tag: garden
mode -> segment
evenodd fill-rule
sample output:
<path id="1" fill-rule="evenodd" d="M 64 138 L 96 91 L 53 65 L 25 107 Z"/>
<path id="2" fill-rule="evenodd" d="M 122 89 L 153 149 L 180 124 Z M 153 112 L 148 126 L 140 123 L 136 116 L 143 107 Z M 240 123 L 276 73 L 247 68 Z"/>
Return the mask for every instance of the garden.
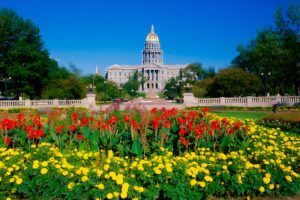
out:
<path id="1" fill-rule="evenodd" d="M 141 108 L 133 108 L 125 111 L 111 110 L 100 113 L 94 113 L 78 110 L 54 110 L 47 115 L 31 114 L 21 114 L 8 116 L 1 119 L 0 162 L 0 199 L 186 199 L 227 198 L 277 197 L 299 195 L 300 189 L 300 138 L 298 133 L 284 131 L 279 128 L 272 128 L 261 125 L 250 119 L 239 120 L 235 118 L 221 117 L 212 113 L 205 107 L 198 110 L 154 109 L 148 111 Z"/>

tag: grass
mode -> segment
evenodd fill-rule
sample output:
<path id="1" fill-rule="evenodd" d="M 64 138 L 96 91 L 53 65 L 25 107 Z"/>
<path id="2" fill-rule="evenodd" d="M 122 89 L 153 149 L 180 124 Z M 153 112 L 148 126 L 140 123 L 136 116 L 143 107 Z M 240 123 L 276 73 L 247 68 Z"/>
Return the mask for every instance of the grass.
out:
<path id="1" fill-rule="evenodd" d="M 252 119 L 257 120 L 265 118 L 265 117 L 269 116 L 269 114 L 268 112 L 264 112 L 258 111 L 257 112 L 253 111 L 210 111 L 213 113 L 217 114 L 218 116 L 225 117 L 234 117 L 241 120 L 248 119 Z"/>

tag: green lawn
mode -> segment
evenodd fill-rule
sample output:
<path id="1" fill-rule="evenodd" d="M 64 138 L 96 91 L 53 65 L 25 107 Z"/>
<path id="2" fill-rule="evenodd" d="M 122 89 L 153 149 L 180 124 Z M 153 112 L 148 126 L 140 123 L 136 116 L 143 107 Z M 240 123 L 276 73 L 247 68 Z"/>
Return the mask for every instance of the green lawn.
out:
<path id="1" fill-rule="evenodd" d="M 252 119 L 256 120 L 261 119 L 268 116 L 269 115 L 268 112 L 264 112 L 260 111 L 259 112 L 251 111 L 212 111 L 212 113 L 214 113 L 222 117 L 234 117 L 238 119 L 244 120 L 245 119 Z"/>

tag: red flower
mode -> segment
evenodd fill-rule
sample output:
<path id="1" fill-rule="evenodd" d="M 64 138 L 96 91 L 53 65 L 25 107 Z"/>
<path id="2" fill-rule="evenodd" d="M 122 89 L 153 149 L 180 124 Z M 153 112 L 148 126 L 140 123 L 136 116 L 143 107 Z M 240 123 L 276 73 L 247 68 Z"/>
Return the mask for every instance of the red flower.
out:
<path id="1" fill-rule="evenodd" d="M 247 132 L 249 129 L 248 125 L 247 124 L 245 127 L 244 125 L 244 128 Z"/>
<path id="2" fill-rule="evenodd" d="M 82 134 L 77 134 L 77 139 L 79 140 L 83 140 L 84 138 Z"/>
<path id="3" fill-rule="evenodd" d="M 180 140 L 181 140 L 181 144 L 186 145 L 190 144 L 188 143 L 190 142 L 186 139 L 181 137 Z"/>
<path id="4" fill-rule="evenodd" d="M 100 128 L 102 121 L 101 123 L 101 119 L 99 119 L 97 123 L 97 124 Z"/>
<path id="5" fill-rule="evenodd" d="M 82 118 L 81 121 L 81 126 L 87 126 L 89 122 L 88 118 Z"/>
<path id="6" fill-rule="evenodd" d="M 73 122 L 76 123 L 78 122 L 78 117 L 77 113 L 73 113 L 71 117 L 72 117 Z"/>
<path id="7" fill-rule="evenodd" d="M 195 132 L 196 136 L 201 136 L 204 132 L 204 130 L 202 129 L 203 128 L 197 125 L 195 128 Z"/>
<path id="8" fill-rule="evenodd" d="M 43 137 L 44 135 L 44 130 L 42 129 L 36 131 L 36 136 L 39 137 Z"/>
<path id="9" fill-rule="evenodd" d="M 152 114 L 158 113 L 156 112 L 158 111 L 157 108 L 152 108 L 151 111 Z"/>
<path id="10" fill-rule="evenodd" d="M 182 137 L 186 135 L 187 133 L 186 129 L 182 128 L 181 128 L 179 132 L 179 133 Z"/>
<path id="11" fill-rule="evenodd" d="M 109 128 L 109 124 L 107 123 L 103 123 L 105 124 L 101 124 L 101 129 L 104 130 L 108 130 Z"/>
<path id="12" fill-rule="evenodd" d="M 193 131 L 193 122 L 190 121 L 190 123 L 189 121 L 187 126 L 189 131 Z"/>
<path id="13" fill-rule="evenodd" d="M 218 120 L 215 120 L 211 122 L 211 128 L 214 130 L 219 130 L 220 128 Z"/>
<path id="14" fill-rule="evenodd" d="M 112 124 L 116 124 L 118 119 L 115 115 L 113 116 L 111 116 L 109 121 L 111 125 Z"/>
<path id="15" fill-rule="evenodd" d="M 61 134 L 62 128 L 63 130 L 63 125 L 58 126 L 56 128 L 56 132 L 57 134 Z"/>
<path id="16" fill-rule="evenodd" d="M 227 131 L 228 135 L 231 135 L 234 131 L 235 130 L 233 126 L 232 128 L 228 128 Z"/>
<path id="17" fill-rule="evenodd" d="M 123 121 L 125 122 L 129 122 L 130 120 L 130 115 L 125 114 L 124 117 Z"/>
<path id="18" fill-rule="evenodd" d="M 152 120 L 152 128 L 155 129 L 159 128 L 160 124 L 160 122 L 156 119 L 154 120 Z"/>
<path id="19" fill-rule="evenodd" d="M 2 139 L 8 146 L 10 144 L 11 140 L 11 139 L 8 135 L 6 138 L 2 138 Z"/>
<path id="20" fill-rule="evenodd" d="M 9 119 L 3 119 L 1 123 L 1 126 L 2 130 L 9 130 L 13 129 L 14 125 L 14 121 Z"/>
<path id="21" fill-rule="evenodd" d="M 24 114 L 23 113 L 19 113 L 17 116 L 18 120 L 21 120 L 25 118 Z"/>
<path id="22" fill-rule="evenodd" d="M 227 118 L 223 118 L 222 121 L 222 122 L 225 126 L 230 124 L 230 122 Z"/>
<path id="23" fill-rule="evenodd" d="M 136 128 L 137 127 L 137 123 L 136 120 L 132 120 L 130 123 L 131 127 Z"/>
<path id="24" fill-rule="evenodd" d="M 164 128 L 171 128 L 172 126 L 172 124 L 170 120 L 166 120 L 164 123 Z"/>
<path id="25" fill-rule="evenodd" d="M 186 122 L 187 121 L 183 118 L 177 118 L 177 122 L 181 125 L 184 125 Z"/>
<path id="26" fill-rule="evenodd" d="M 70 124 L 69 130 L 70 132 L 74 132 L 76 130 L 76 126 L 72 124 L 71 126 Z"/>
<path id="27" fill-rule="evenodd" d="M 207 107 L 206 108 L 202 108 L 201 111 L 204 113 L 208 112 L 209 110 Z"/>

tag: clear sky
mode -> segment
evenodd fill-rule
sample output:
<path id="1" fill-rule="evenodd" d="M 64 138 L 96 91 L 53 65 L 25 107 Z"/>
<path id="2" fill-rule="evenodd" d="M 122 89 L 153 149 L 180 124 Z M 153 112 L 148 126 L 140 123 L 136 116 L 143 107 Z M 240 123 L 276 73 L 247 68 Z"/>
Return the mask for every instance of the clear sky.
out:
<path id="1" fill-rule="evenodd" d="M 40 29 L 43 41 L 51 56 L 61 64 L 67 67 L 72 62 L 86 74 L 94 73 L 96 64 L 100 67 L 102 76 L 106 67 L 113 64 L 119 64 L 136 65 L 141 64 L 142 51 L 146 36 L 149 32 L 151 24 L 154 24 L 155 31 L 159 37 L 164 54 L 164 64 L 185 64 L 195 62 L 201 62 L 204 67 L 213 66 L 217 69 L 228 66 L 233 58 L 237 55 L 236 48 L 238 44 L 247 44 L 262 28 L 274 25 L 274 12 L 278 6 L 288 7 L 290 0 L 165 0 L 35 0 L 0 0 L 0 7 L 11 8 L 24 18 L 33 21 Z"/>

